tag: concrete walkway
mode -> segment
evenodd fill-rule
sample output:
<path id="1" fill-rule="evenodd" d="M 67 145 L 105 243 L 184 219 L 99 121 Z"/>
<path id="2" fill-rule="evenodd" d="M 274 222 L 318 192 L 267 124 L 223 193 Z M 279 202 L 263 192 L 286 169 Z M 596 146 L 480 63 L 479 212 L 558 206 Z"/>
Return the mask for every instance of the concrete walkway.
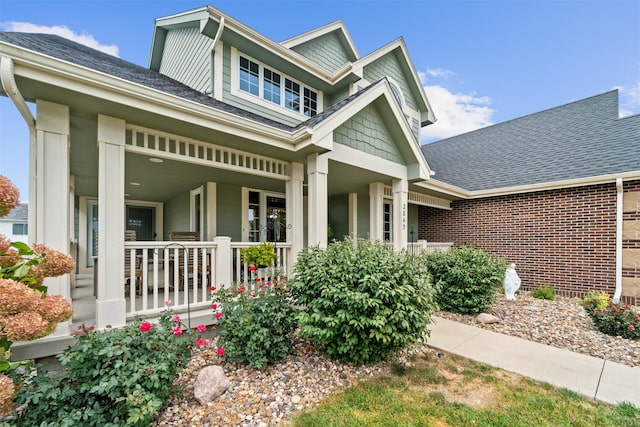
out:
<path id="1" fill-rule="evenodd" d="M 430 325 L 431 335 L 427 342 L 429 346 L 512 372 L 559 387 L 565 388 L 594 399 L 608 403 L 615 404 L 625 401 L 629 402 L 640 408 L 640 367 L 632 367 L 515 337 L 433 316 L 434 323 Z"/>

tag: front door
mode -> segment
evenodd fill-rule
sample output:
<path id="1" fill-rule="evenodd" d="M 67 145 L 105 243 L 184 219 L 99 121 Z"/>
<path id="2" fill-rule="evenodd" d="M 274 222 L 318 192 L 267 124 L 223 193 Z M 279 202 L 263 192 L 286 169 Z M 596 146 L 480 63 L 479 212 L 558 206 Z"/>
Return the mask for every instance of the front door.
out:
<path id="1" fill-rule="evenodd" d="M 126 230 L 136 230 L 136 240 L 141 241 L 152 241 L 156 240 L 155 225 L 155 208 L 146 206 L 134 206 L 128 205 L 126 209 Z"/>

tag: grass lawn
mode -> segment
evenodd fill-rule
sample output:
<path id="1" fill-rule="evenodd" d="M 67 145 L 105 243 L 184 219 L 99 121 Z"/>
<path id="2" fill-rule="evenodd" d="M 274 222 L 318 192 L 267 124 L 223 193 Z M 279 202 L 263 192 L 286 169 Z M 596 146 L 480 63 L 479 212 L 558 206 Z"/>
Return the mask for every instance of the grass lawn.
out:
<path id="1" fill-rule="evenodd" d="M 630 404 L 610 405 L 596 402 L 568 390 L 531 380 L 525 377 L 454 355 L 446 354 L 439 358 L 431 354 L 419 357 L 404 365 L 395 364 L 389 373 L 383 376 L 364 381 L 323 400 L 319 405 L 296 414 L 285 426 L 290 427 L 386 426 L 391 427 L 426 426 L 443 427 L 487 426 L 540 427 L 546 426 L 625 427 L 640 427 L 640 409 Z"/>

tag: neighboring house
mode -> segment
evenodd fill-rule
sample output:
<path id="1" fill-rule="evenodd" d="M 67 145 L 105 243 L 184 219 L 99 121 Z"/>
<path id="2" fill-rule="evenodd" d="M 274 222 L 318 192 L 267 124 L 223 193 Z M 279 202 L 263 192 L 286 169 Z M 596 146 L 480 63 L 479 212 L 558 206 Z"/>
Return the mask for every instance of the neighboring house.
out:
<path id="1" fill-rule="evenodd" d="M 519 203 L 506 201 L 507 210 L 524 204 L 535 194 L 552 209 L 558 204 L 549 197 L 559 192 L 580 193 L 593 187 L 613 190 L 613 202 L 608 194 L 607 207 L 616 211 L 616 178 L 627 193 L 639 187 L 637 161 L 622 170 L 587 173 L 607 175 L 607 180 L 576 182 L 577 176 L 562 177 L 561 185 L 548 189 L 512 176 L 532 155 L 503 148 L 495 154 L 503 165 L 516 164 L 506 174 L 483 160 L 481 146 L 439 150 L 446 141 L 420 147 L 420 130 L 436 120 L 402 38 L 395 40 L 366 56 L 360 56 L 341 20 L 287 40 L 279 44 L 214 8 L 209 6 L 156 20 L 148 69 L 50 34 L 0 33 L 0 77 L 3 89 L 23 115 L 30 130 L 30 163 L 38 170 L 30 170 L 29 202 L 33 204 L 28 239 L 74 255 L 79 274 L 95 274 L 95 326 L 120 326 L 139 315 L 156 316 L 168 299 L 176 311 L 189 311 L 193 320 L 212 323 L 209 288 L 247 280 L 247 267 L 240 262 L 239 249 L 267 240 L 275 243 L 282 272 L 289 275 L 298 252 L 308 245 L 326 246 L 329 228 L 337 239 L 346 236 L 381 240 L 398 249 L 432 250 L 466 242 L 483 244 L 487 249 L 517 263 L 525 284 L 531 287 L 534 268 L 519 252 L 505 252 L 472 235 L 456 234 L 456 227 L 466 227 L 483 218 L 483 207 L 476 213 L 471 207 L 524 192 Z M 611 105 L 601 122 L 588 111 L 575 133 L 598 129 L 597 135 L 611 133 L 612 137 L 628 131 L 615 123 L 637 123 L 637 117 L 611 121 Z M 34 344 L 38 351 L 48 352 L 70 335 L 70 324 L 61 324 L 55 334 Z M 49 292 L 71 297 L 71 277 L 47 278 Z M 610 269 L 610 254 L 601 265 L 598 259 L 580 258 L 592 269 Z M 595 284 L 613 293 L 614 271 Z M 501 183 L 515 182 L 517 192 L 499 188 Z M 37 115 L 33 118 L 24 101 L 35 102 Z M 605 149 L 594 155 L 601 161 L 613 154 Z M 498 234 L 509 248 L 509 234 L 501 232 L 494 221 Z M 546 168 L 535 165 L 544 181 Z M 575 292 L 584 292 L 590 284 L 584 283 Z M 567 286 L 550 277 L 556 286 Z M 614 242 L 606 240 L 607 252 Z"/>
<path id="2" fill-rule="evenodd" d="M 0 217 L 0 234 L 4 235 L 11 241 L 18 241 L 27 242 L 28 238 L 28 204 L 24 203 L 20 203 L 7 215 L 3 217 Z"/>
<path id="3" fill-rule="evenodd" d="M 582 296 L 590 290 L 601 290 L 632 304 L 640 304 L 640 115 L 619 118 L 618 94 L 615 90 L 602 94 L 423 146 L 422 150 L 436 174 L 428 185 L 459 196 L 448 211 L 420 207 L 420 239 L 449 241 L 457 245 L 469 243 L 516 264 L 525 290 L 551 283 L 559 295 Z"/>
<path id="4" fill-rule="evenodd" d="M 416 184 L 430 180 L 432 173 L 420 149 L 420 129 L 436 120 L 402 38 L 361 57 L 340 20 L 278 44 L 210 6 L 156 20 L 148 70 L 52 34 L 0 33 L 0 74 L 4 95 L 10 96 L 29 125 L 32 163 L 30 195 L 34 218 L 30 218 L 29 239 L 75 255 L 79 274 L 95 274 L 95 323 L 98 328 L 123 325 L 137 315 L 157 315 L 168 298 L 176 311 L 189 311 L 193 320 L 212 323 L 209 288 L 247 279 L 246 267 L 240 264 L 239 249 L 266 240 L 276 243 L 281 269 L 288 275 L 299 251 L 307 245 L 326 246 L 329 227 L 337 238 L 345 235 L 383 240 L 398 249 L 407 247 L 412 236 L 417 238 L 419 205 L 449 210 L 449 201 Z M 71 277 L 47 278 L 49 292 L 71 297 Z M 62 324 L 47 342 L 68 338 L 72 325 Z M 32 117 L 24 101 L 36 103 L 36 117 Z M 186 237 L 191 232 L 191 241 L 172 242 L 172 236 Z"/>

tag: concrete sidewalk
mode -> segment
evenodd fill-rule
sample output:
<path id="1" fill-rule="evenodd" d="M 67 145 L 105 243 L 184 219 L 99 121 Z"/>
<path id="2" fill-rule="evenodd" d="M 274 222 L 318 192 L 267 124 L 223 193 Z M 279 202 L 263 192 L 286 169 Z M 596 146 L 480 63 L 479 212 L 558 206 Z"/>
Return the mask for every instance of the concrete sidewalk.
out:
<path id="1" fill-rule="evenodd" d="M 627 401 L 640 408 L 640 367 L 633 367 L 514 337 L 433 316 L 434 323 L 430 325 L 431 335 L 427 342 L 429 346 L 528 377 L 540 381 L 571 390 L 593 399 L 613 404 Z"/>

